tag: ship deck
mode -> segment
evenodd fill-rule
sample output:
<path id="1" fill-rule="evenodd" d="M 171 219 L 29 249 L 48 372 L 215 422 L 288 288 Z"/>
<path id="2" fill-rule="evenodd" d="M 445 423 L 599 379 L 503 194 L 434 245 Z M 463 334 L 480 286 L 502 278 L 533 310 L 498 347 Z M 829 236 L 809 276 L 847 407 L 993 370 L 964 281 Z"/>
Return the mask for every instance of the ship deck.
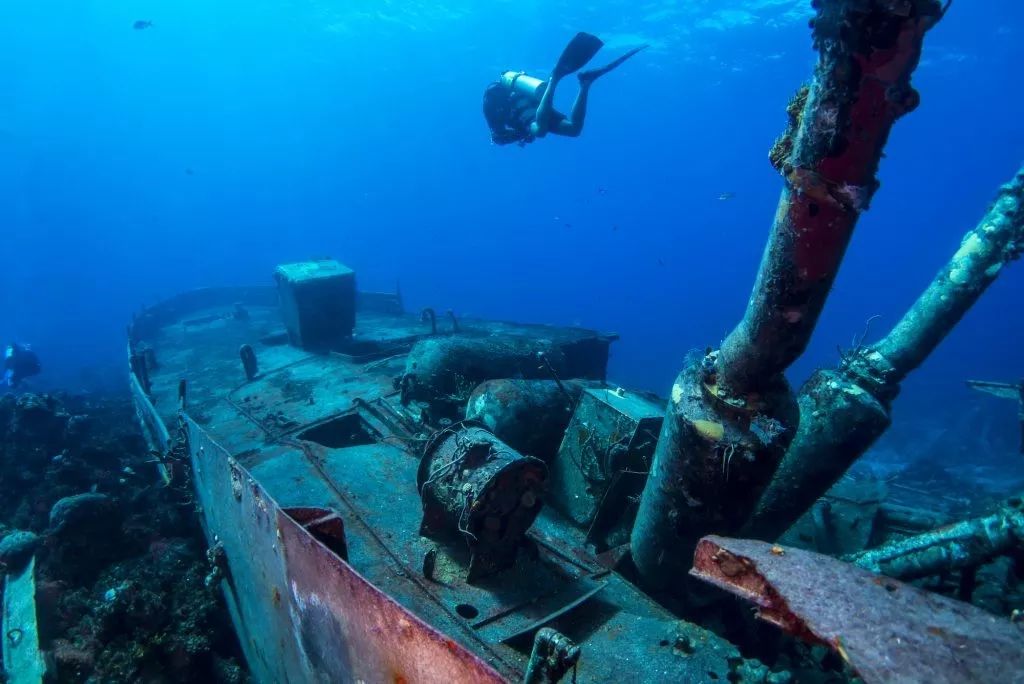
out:
<path id="1" fill-rule="evenodd" d="M 442 544 L 419 535 L 422 508 L 415 481 L 424 436 L 406 428 L 413 423 L 395 388 L 411 344 L 432 334 L 428 324 L 391 306 L 361 309 L 349 353 L 312 354 L 290 346 L 270 289 L 250 288 L 190 294 L 151 309 L 137 325 L 144 343 L 154 351 L 157 366 L 149 372 L 150 402 L 171 434 L 178 418 L 180 380 L 186 381 L 185 413 L 211 440 L 241 465 L 282 508 L 316 508 L 336 511 L 344 522 L 347 562 L 360 575 L 398 603 L 481 658 L 510 680 L 519 679 L 529 657 L 533 634 L 543 626 L 554 627 L 582 647 L 577 676 L 583 682 L 670 681 L 695 676 L 726 679 L 740 658 L 734 646 L 703 629 L 675 617 L 588 552 L 584 532 L 547 507 L 528 533 L 538 549 L 535 558 L 520 559 L 513 568 L 471 584 L 465 581 L 468 552 L 458 544 Z M 599 333 L 583 329 L 462 320 L 458 331 L 436 334 L 529 336 L 572 342 L 595 338 Z M 268 596 L 288 588 L 251 586 L 260 580 L 246 570 L 245 547 L 232 548 L 229 531 L 206 510 L 208 537 L 224 545 L 231 574 L 248 580 L 234 582 L 229 592 L 261 592 Z M 259 375 L 247 381 L 239 357 L 239 347 L 251 344 L 258 359 Z M 429 578 L 423 574 L 424 558 L 433 550 L 437 559 Z M 238 623 L 246 620 L 236 597 L 229 596 Z M 253 627 L 239 624 L 240 634 L 252 634 Z M 244 316 L 236 314 L 241 299 Z"/>

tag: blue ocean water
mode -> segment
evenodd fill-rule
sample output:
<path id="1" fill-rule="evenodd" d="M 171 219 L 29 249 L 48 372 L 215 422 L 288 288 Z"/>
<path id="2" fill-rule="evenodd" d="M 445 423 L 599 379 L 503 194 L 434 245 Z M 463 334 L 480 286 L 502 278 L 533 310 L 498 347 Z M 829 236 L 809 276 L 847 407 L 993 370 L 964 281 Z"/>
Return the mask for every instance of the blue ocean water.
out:
<path id="1" fill-rule="evenodd" d="M 784 105 L 813 68 L 808 0 L 594 1 L 497 1 L 208 2 L 37 2 L 0 5 L 0 220 L 4 260 L 0 275 L 0 337 L 33 343 L 46 369 L 38 384 L 74 385 L 82 368 L 124 361 L 124 326 L 133 310 L 179 291 L 199 286 L 267 282 L 276 263 L 328 254 L 356 268 L 363 289 L 392 289 L 398 281 L 408 304 L 492 317 L 589 326 L 619 332 L 610 374 L 618 382 L 666 393 L 687 351 L 717 344 L 739 319 L 748 297 L 781 186 L 766 152 L 785 124 Z M 895 126 L 879 176 L 883 186 L 861 221 L 812 345 L 790 374 L 796 385 L 816 366 L 836 364 L 838 353 L 876 315 L 869 340 L 899 319 L 1024 158 L 1019 66 L 1024 60 L 1024 8 L 1009 0 L 958 3 L 926 39 L 923 61 L 914 78 L 923 104 Z M 996 417 L 1005 444 L 1016 440 L 1015 406 L 971 395 L 964 378 L 1014 381 L 1022 376 L 1024 264 L 1007 270 L 939 350 L 905 385 L 893 430 L 976 410 Z M 506 68 L 545 75 L 567 39 L 580 29 L 596 33 L 608 43 L 599 61 L 646 42 L 652 47 L 594 85 L 585 134 L 578 139 L 548 138 L 525 148 L 491 146 L 480 109 L 483 88 Z M 559 108 L 567 109 L 576 85 L 568 78 L 559 91 Z M 150 28 L 133 30 L 135 20 L 153 21 Z"/>

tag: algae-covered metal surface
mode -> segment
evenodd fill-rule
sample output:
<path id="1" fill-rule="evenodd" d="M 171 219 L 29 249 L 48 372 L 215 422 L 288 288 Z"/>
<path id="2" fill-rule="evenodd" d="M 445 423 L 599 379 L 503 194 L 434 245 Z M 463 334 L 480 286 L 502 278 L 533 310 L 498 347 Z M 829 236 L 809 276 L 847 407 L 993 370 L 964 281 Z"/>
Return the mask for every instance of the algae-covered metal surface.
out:
<path id="1" fill-rule="evenodd" d="M 262 681 L 424 681 L 425 671 L 449 682 L 502 682 L 497 672 L 462 647 L 407 611 L 359 575 L 352 567 L 285 512 L 241 465 L 208 438 L 201 428 L 191 422 L 188 439 L 194 448 L 193 473 L 209 530 L 229 561 L 226 583 L 236 613 L 242 645 L 251 668 Z"/>
<path id="2" fill-rule="evenodd" d="M 678 617 L 701 612 L 701 600 L 685 576 L 698 543 L 697 575 L 746 594 L 789 631 L 829 643 L 869 681 L 982 681 L 988 673 L 1010 682 L 1019 657 L 1018 633 L 901 585 L 872 584 L 862 570 L 806 552 L 704 535 L 788 527 L 886 427 L 898 382 L 930 352 L 1019 248 L 981 247 L 982 237 L 967 242 L 898 334 L 904 363 L 879 377 L 843 377 L 867 358 L 860 348 L 797 397 L 783 374 L 808 345 L 860 215 L 879 186 L 875 174 L 893 123 L 919 103 L 911 82 L 925 34 L 946 12 L 937 0 L 816 1 L 811 26 L 819 56 L 813 79 L 791 102 L 789 127 L 769 155 L 786 183 L 746 314 L 720 347 L 690 356 L 666 402 L 619 390 L 605 383 L 611 335 L 584 329 L 441 317 L 432 309 L 405 314 L 399 295 L 356 292 L 354 272 L 330 260 L 287 265 L 277 271 L 277 287 L 210 290 L 183 295 L 144 311 L 129 329 L 133 390 L 141 417 L 169 477 L 192 477 L 210 540 L 227 558 L 224 589 L 251 668 L 258 681 L 555 681 L 568 675 L 585 682 L 660 681 L 785 681 L 720 636 Z M 831 510 L 818 506 L 812 530 L 835 528 Z M 881 500 L 856 501 L 865 520 L 881 517 Z M 774 484 L 796 485 L 764 507 L 760 496 Z M 1015 194 L 998 205 L 1013 210 L 1005 231 L 979 230 L 1005 235 L 1020 213 Z M 863 544 L 874 532 L 851 528 L 841 546 Z M 787 466 L 801 452 L 818 465 Z M 1019 193 L 1019 177 L 1004 193 Z"/>
<path id="3" fill-rule="evenodd" d="M 192 467 L 178 476 L 191 476 L 211 544 L 223 549 L 226 565 L 223 587 L 250 667 L 258 681 L 518 681 L 527 668 L 534 640 L 543 627 L 553 628 L 581 649 L 574 676 L 584 682 L 683 680 L 742 672 L 748 681 L 764 681 L 768 668 L 743 658 L 733 645 L 699 626 L 682 621 L 599 561 L 585 541 L 589 530 L 546 505 L 515 550 L 510 566 L 483 577 L 469 577 L 470 549 L 461 536 L 422 536 L 423 502 L 416 483 L 427 436 L 447 424 L 446 411 L 459 409 L 449 396 L 422 398 L 402 388 L 421 368 L 411 361 L 419 343 L 460 348 L 462 339 L 484 361 L 511 348 L 518 356 L 498 368 L 524 369 L 542 378 L 561 371 L 566 381 L 583 376 L 606 406 L 617 406 L 623 429 L 608 438 L 650 451 L 657 427 L 636 428 L 656 419 L 655 403 L 601 387 L 610 337 L 590 330 L 462 319 L 458 328 L 435 333 L 428 320 L 396 310 L 394 300 L 360 297 L 371 308 L 358 310 L 355 334 L 336 351 L 314 354 L 288 344 L 280 314 L 266 290 L 248 289 L 189 294 L 145 311 L 143 333 L 135 331 L 132 346 L 149 348 L 148 394 L 139 382 L 136 403 L 148 431 L 175 447 L 180 415 L 184 419 Z M 494 375 L 493 369 L 440 364 L 428 371 L 438 387 L 463 388 L 470 377 Z M 303 527 L 285 513 L 294 509 L 320 512 L 344 531 L 340 540 Z M 248 380 L 239 348 L 249 344 L 260 369 Z M 529 355 L 541 348 L 545 359 Z M 482 515 L 480 525 L 495 524 Z"/>

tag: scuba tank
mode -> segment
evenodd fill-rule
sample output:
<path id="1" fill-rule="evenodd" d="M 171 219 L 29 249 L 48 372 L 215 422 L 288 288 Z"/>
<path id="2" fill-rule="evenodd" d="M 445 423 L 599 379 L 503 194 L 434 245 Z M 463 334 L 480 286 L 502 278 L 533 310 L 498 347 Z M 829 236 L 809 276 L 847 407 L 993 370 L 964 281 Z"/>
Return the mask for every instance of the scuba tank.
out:
<path id="1" fill-rule="evenodd" d="M 528 75 L 523 72 L 507 71 L 502 74 L 500 79 L 500 83 L 514 93 L 521 94 L 534 99 L 539 102 L 545 91 L 547 86 L 547 82 L 537 78 Z"/>

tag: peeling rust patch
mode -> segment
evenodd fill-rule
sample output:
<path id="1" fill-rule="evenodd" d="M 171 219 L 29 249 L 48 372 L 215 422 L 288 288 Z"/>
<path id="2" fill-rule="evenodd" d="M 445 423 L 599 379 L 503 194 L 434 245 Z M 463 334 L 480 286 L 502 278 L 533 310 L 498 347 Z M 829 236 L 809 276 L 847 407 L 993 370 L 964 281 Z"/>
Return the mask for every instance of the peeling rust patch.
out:
<path id="1" fill-rule="evenodd" d="M 965 682 L 1019 681 L 1024 667 L 1024 630 L 968 604 L 959 602 L 869 572 L 830 557 L 795 548 L 784 548 L 758 541 L 709 536 L 699 542 L 690 574 L 756 604 L 759 617 L 790 633 L 816 643 L 827 644 L 849 663 L 868 684 L 903 681 L 958 684 Z"/>

